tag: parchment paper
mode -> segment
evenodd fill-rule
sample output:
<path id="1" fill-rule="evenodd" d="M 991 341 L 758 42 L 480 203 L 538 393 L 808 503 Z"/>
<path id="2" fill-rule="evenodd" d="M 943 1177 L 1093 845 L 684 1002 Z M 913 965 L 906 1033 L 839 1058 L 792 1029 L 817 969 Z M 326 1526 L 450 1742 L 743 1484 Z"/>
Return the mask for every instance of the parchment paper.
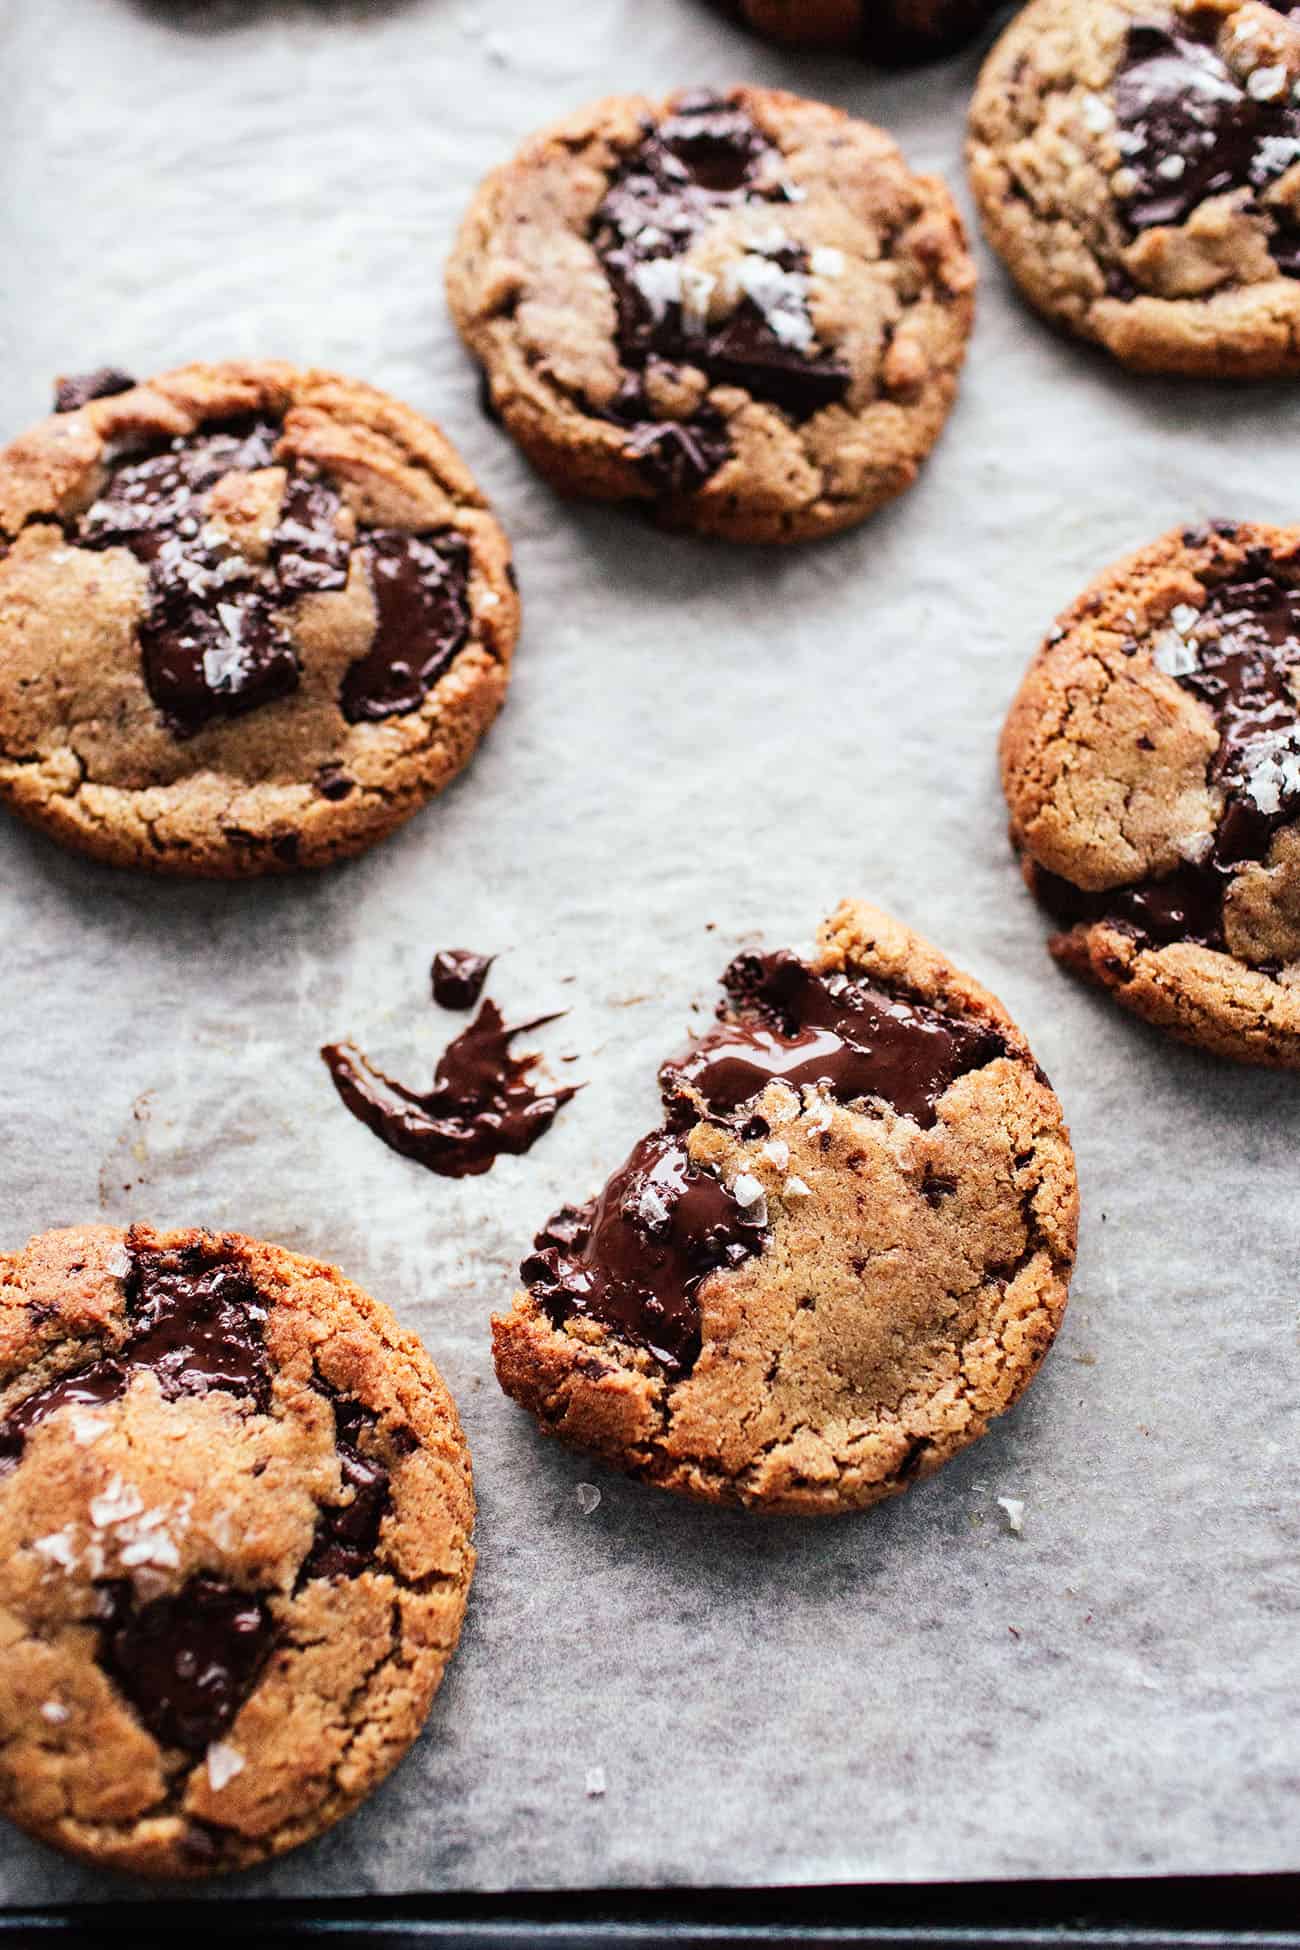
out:
<path id="1" fill-rule="evenodd" d="M 761 48 L 690 0 L 451 0 L 193 10 L 121 0 L 11 0 L 0 12 L 4 89 L 0 429 L 7 438 L 46 410 L 50 376 L 112 360 L 144 375 L 191 357 L 276 354 L 369 377 L 440 419 L 494 497 L 516 544 L 527 620 L 510 704 L 473 766 L 448 796 L 361 863 L 314 878 L 235 888 L 170 885 L 83 864 L 5 820 L 0 832 L 5 1241 L 96 1216 L 233 1226 L 336 1260 L 422 1334 L 460 1401 L 477 1469 L 481 1558 L 463 1644 L 419 1746 L 360 1816 L 277 1866 L 223 1886 L 228 1895 L 681 1883 L 1004 1877 L 1297 1869 L 1296 1152 L 1296 1080 L 1235 1070 L 1162 1042 L 1056 972 L 1006 847 L 994 740 L 1023 665 L 1056 612 L 1102 564 L 1176 521 L 1220 514 L 1296 518 L 1296 393 L 1130 381 L 1021 311 L 986 253 L 978 326 L 958 411 L 917 489 L 846 540 L 783 554 L 660 538 L 631 517 L 558 502 L 485 419 L 441 298 L 442 261 L 473 183 L 527 131 L 599 92 L 753 77 L 823 95 L 893 128 L 913 162 L 959 180 L 960 128 L 976 55 L 903 79 Z M 655 1116 L 654 1075 L 740 942 L 800 945 L 845 893 L 889 906 L 992 985 L 1026 1025 L 1072 1121 L 1086 1206 L 1076 1290 L 1061 1339 L 1022 1407 L 934 1481 L 864 1518 L 805 1524 L 704 1512 L 617 1479 L 543 1441 L 493 1381 L 486 1324 L 535 1228 L 561 1200 L 590 1192 Z M 458 1184 L 395 1157 L 342 1111 L 316 1048 L 342 1034 L 415 1083 L 459 1024 L 427 1002 L 429 954 L 447 944 L 502 951 L 490 991 L 518 1016 L 567 1007 L 543 1043 L 589 1086 L 530 1155 Z M 4 1832 L 0 1900 L 31 1904 L 123 1889 Z M 1011 1534 L 997 1497 L 1024 1499 L 1023 1534 Z"/>

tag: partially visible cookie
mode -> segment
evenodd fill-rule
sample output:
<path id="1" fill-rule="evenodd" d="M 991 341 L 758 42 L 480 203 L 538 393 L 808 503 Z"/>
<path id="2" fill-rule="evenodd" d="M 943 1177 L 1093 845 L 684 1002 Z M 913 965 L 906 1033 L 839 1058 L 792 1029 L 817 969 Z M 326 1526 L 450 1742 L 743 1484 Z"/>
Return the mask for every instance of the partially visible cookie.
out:
<path id="1" fill-rule="evenodd" d="M 956 50 L 974 37 L 997 10 L 1002 0 L 715 0 L 719 6 L 759 34 L 784 45 L 852 51 L 885 65 L 906 65 L 932 59 Z"/>
<path id="2" fill-rule="evenodd" d="M 460 459 L 432 423 L 374 389 L 330 375 L 267 362 L 189 366 L 138 386 L 112 368 L 58 382 L 55 413 L 0 453 L 0 800 L 60 841 L 104 861 L 187 875 L 232 878 L 323 864 L 362 851 L 417 810 L 465 766 L 505 697 L 519 617 L 507 541 Z"/>
<path id="3" fill-rule="evenodd" d="M 1300 13 L 1257 0 L 1031 0 L 998 40 L 983 69 L 970 112 L 970 176 L 987 235 L 1030 300 L 1060 324 L 1101 346 L 1135 369 L 1216 376 L 1271 377 L 1300 375 Z"/>
<path id="4" fill-rule="evenodd" d="M 419 1341 L 334 1268 L 241 1236 L 90 1226 L 44 1234 L 0 1261 L 0 1811 L 33 1835 L 99 1866 L 186 1877 L 245 1866 L 304 1842 L 356 1807 L 416 1739 L 457 1641 L 473 1566 L 470 1463 L 453 1402 Z"/>
<path id="5" fill-rule="evenodd" d="M 865 904 L 845 903 L 822 928 L 812 964 L 787 953 L 742 955 L 727 972 L 719 1023 L 660 1073 L 666 1122 L 642 1140 L 593 1202 L 561 1210 L 538 1236 L 511 1313 L 493 1320 L 497 1377 L 548 1433 L 634 1475 L 690 1497 L 769 1511 L 824 1514 L 872 1504 L 933 1473 L 1017 1400 L 1052 1342 L 1065 1306 L 1075 1247 L 1077 1196 L 1072 1152 L 1058 1102 L 1002 1004 L 906 928 Z"/>
<path id="6" fill-rule="evenodd" d="M 1033 662 L 1011 709 L 1002 738 L 1003 780 L 1027 882 L 1061 929 L 1050 945 L 1058 959 L 1112 991 L 1123 1006 L 1184 1040 L 1245 1062 L 1300 1068 L 1300 529 L 1218 522 L 1165 536 L 1107 571 L 1066 611 Z"/>
<path id="7" fill-rule="evenodd" d="M 951 408 L 972 319 L 974 272 L 955 205 L 940 180 L 913 175 L 887 134 L 836 109 L 775 90 L 740 88 L 727 92 L 608 98 L 535 137 L 479 188 L 448 264 L 448 296 L 462 336 L 484 368 L 491 404 L 537 468 L 563 493 L 648 503 L 664 524 L 743 541 L 794 542 L 849 527 L 910 485 Z"/>

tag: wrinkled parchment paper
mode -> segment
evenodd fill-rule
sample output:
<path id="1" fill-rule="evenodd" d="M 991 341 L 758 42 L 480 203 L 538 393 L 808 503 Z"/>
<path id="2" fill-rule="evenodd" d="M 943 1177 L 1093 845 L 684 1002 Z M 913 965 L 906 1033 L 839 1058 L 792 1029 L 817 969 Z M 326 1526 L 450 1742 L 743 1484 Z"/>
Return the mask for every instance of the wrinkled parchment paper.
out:
<path id="1" fill-rule="evenodd" d="M 361 1815 L 279 1865 L 224 1886 L 228 1895 L 1297 1869 L 1296 1161 L 1300 1106 L 1295 1079 L 1240 1072 L 1162 1042 L 1056 972 L 1006 847 L 994 739 L 1022 666 L 1057 610 L 1107 560 L 1177 521 L 1216 514 L 1295 519 L 1297 393 L 1128 380 L 1021 311 L 985 252 L 979 320 L 959 409 L 917 489 L 848 539 L 783 555 L 659 538 L 631 517 L 557 502 L 484 418 L 441 297 L 441 265 L 472 184 L 527 131 L 599 92 L 756 78 L 824 95 L 893 128 L 913 162 L 959 181 L 960 128 L 976 56 L 900 79 L 759 47 L 692 0 L 424 0 L 189 9 L 134 0 L 10 0 L 1 6 L 0 429 L 7 438 L 45 410 L 51 375 L 113 361 L 144 374 L 193 357 L 275 354 L 370 378 L 439 418 L 492 494 L 516 544 L 527 618 L 511 703 L 474 765 L 445 799 L 356 866 L 263 887 L 174 886 L 83 864 L 6 821 L 0 831 L 5 1246 L 47 1226 L 98 1217 L 234 1226 L 336 1260 L 422 1334 L 459 1398 L 477 1468 L 481 1560 L 462 1646 L 421 1743 Z M 559 1201 L 591 1191 L 655 1115 L 654 1067 L 713 1003 L 715 978 L 740 943 L 800 944 L 846 892 L 889 906 L 988 982 L 1023 1020 L 1063 1099 L 1077 1142 L 1086 1214 L 1074 1298 L 1060 1342 L 1021 1408 L 938 1478 L 872 1515 L 816 1525 L 708 1513 L 616 1479 L 544 1442 L 493 1382 L 486 1323 L 533 1231 Z M 457 1024 L 427 1002 L 428 957 L 447 944 L 501 951 L 489 991 L 518 1016 L 568 1009 L 541 1040 L 587 1087 L 531 1155 L 457 1184 L 395 1157 L 340 1108 L 316 1047 L 348 1033 L 397 1076 L 418 1083 Z M 6 1832 L 0 1844 L 0 1901 L 45 1903 L 122 1889 Z M 998 1498 L 1024 1501 L 1016 1535 Z"/>

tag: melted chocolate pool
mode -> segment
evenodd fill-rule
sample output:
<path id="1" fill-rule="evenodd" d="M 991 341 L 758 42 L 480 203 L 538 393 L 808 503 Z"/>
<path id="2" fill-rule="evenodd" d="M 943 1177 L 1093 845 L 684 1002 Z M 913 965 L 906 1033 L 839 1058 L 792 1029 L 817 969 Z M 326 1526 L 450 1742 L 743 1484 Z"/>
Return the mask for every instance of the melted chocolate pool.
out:
<path id="1" fill-rule="evenodd" d="M 196 1757 L 227 1731 L 258 1680 L 275 1642 L 276 1628 L 265 1600 L 206 1573 L 199 1573 L 176 1595 L 137 1606 L 129 1583 L 116 1581 L 100 1588 L 111 1607 L 100 1638 L 98 1662 L 162 1746 L 179 1748 Z"/>
<path id="2" fill-rule="evenodd" d="M 270 1382 L 263 1337 L 267 1308 L 245 1267 L 236 1260 L 206 1257 L 197 1246 L 172 1252 L 132 1250 L 127 1239 L 131 1265 L 125 1281 L 129 1334 L 118 1350 L 39 1388 L 15 1406 L 0 1424 L 0 1474 L 16 1466 L 30 1430 L 58 1410 L 73 1406 L 93 1408 L 121 1398 L 136 1372 L 153 1372 L 164 1399 L 219 1391 L 247 1397 L 262 1411 L 269 1404 Z"/>
<path id="3" fill-rule="evenodd" d="M 1208 13 L 1179 19 L 1178 24 L 1136 23 L 1130 28 L 1123 63 L 1113 89 L 1119 150 L 1134 183 L 1118 205 L 1132 232 L 1184 222 L 1203 200 L 1245 189 L 1253 202 L 1300 159 L 1300 104 L 1294 99 L 1284 70 L 1262 63 L 1244 86 L 1225 64 L 1214 43 L 1221 16 Z M 1300 277 L 1300 232 L 1280 211 L 1268 210 L 1275 223 L 1269 247 L 1280 273 Z"/>
<path id="4" fill-rule="evenodd" d="M 1300 676 L 1300 588 L 1279 581 L 1266 557 L 1252 561 L 1241 574 L 1210 589 L 1203 609 L 1184 619 L 1181 633 L 1171 626 L 1155 651 L 1157 664 L 1213 710 L 1220 739 L 1207 778 L 1223 795 L 1223 809 L 1206 855 L 1164 877 L 1091 893 L 1037 867 L 1034 872 L 1034 894 L 1063 927 L 1108 920 L 1160 945 L 1185 940 L 1224 951 L 1223 896 L 1241 865 L 1266 859 L 1275 833 L 1300 812 L 1300 717 L 1293 688 Z"/>
<path id="5" fill-rule="evenodd" d="M 594 1202 L 582 1208 L 564 1207 L 536 1237 L 534 1253 L 521 1265 L 521 1275 L 556 1325 L 578 1314 L 600 1321 L 632 1344 L 645 1347 L 671 1376 L 690 1372 L 701 1349 L 698 1289 L 711 1271 L 740 1265 L 765 1245 L 766 1232 L 713 1174 L 690 1163 L 684 1133 L 665 1128 L 643 1138 Z"/>
<path id="6" fill-rule="evenodd" d="M 711 1171 L 690 1161 L 686 1136 L 699 1115 L 760 1135 L 766 1127 L 752 1115 L 753 1100 L 773 1081 L 824 1092 L 843 1104 L 877 1097 L 926 1127 L 935 1122 L 939 1097 L 956 1078 L 1006 1053 L 997 1031 L 841 974 L 819 974 L 790 952 L 741 955 L 726 972 L 720 1022 L 659 1073 L 668 1122 L 642 1140 L 596 1200 L 581 1208 L 565 1207 L 544 1228 L 520 1270 L 524 1282 L 556 1326 L 576 1316 L 590 1318 L 652 1354 L 670 1378 L 690 1373 L 701 1349 L 700 1288 L 711 1272 L 739 1266 L 767 1244 L 765 1200 L 743 1204 Z"/>
<path id="7" fill-rule="evenodd" d="M 771 212 L 790 199 L 782 180 L 780 153 L 743 110 L 726 98 L 703 93 L 681 98 L 673 114 L 646 128 L 640 143 L 621 163 L 593 220 L 592 243 L 613 289 L 617 308 L 616 343 L 629 375 L 607 414 L 630 432 L 627 448 L 661 492 L 689 492 L 714 472 L 730 452 L 725 423 L 707 403 L 687 420 L 656 419 L 645 386 L 656 364 L 687 364 L 704 372 L 711 383 L 739 386 L 800 420 L 845 395 L 850 369 L 817 343 L 807 304 L 808 259 L 800 248 L 782 240 L 754 245 L 739 268 L 741 297 L 728 318 L 714 326 L 705 315 L 713 282 L 680 262 L 719 213 L 744 206 L 766 215 L 766 230 L 778 229 Z"/>
<path id="8" fill-rule="evenodd" d="M 750 954 L 739 957 L 722 978 L 729 998 L 721 1023 L 696 1041 L 684 1057 L 664 1066 L 659 1076 L 667 1103 L 684 1103 L 697 1096 L 712 1115 L 730 1118 L 774 1079 L 796 1088 L 820 1088 L 841 1104 L 878 1097 L 925 1128 L 934 1125 L 938 1100 L 956 1078 L 1006 1052 L 1001 1037 L 985 1025 L 950 1016 L 841 973 L 818 974 L 796 956 L 784 951 L 764 956 Z"/>
<path id="9" fill-rule="evenodd" d="M 557 1019 L 550 1015 L 507 1028 L 494 1002 L 485 1001 L 472 1024 L 446 1048 L 439 1062 L 431 1090 L 419 1095 L 384 1075 L 350 1043 L 326 1046 L 321 1052 L 345 1106 L 391 1148 L 441 1175 L 459 1177 L 485 1173 L 500 1155 L 525 1153 L 549 1127 L 560 1108 L 576 1094 L 576 1085 L 538 1091 L 528 1077 L 536 1056 L 513 1057 L 509 1047 L 512 1038 Z"/>
<path id="10" fill-rule="evenodd" d="M 287 464 L 277 460 L 278 423 L 251 417 L 206 425 L 195 434 L 152 443 L 112 461 L 98 499 L 70 528 L 71 538 L 85 548 L 127 547 L 149 570 L 148 597 L 140 635 L 146 684 L 169 729 L 178 737 L 191 737 L 216 720 L 234 718 L 292 693 L 300 683 L 299 659 L 285 627 L 284 608 L 304 595 L 344 589 L 349 577 L 350 547 L 337 528 L 342 499 L 330 484 L 291 468 L 266 563 L 252 563 L 209 517 L 209 496 L 224 476 Z M 381 719 L 415 710 L 464 644 L 468 634 L 468 550 L 462 538 L 446 531 L 414 536 L 391 528 L 362 529 L 356 544 L 374 595 L 377 628 L 370 649 L 344 675 L 339 705 L 349 722 Z M 97 384 L 106 376 L 92 375 L 75 387 Z"/>

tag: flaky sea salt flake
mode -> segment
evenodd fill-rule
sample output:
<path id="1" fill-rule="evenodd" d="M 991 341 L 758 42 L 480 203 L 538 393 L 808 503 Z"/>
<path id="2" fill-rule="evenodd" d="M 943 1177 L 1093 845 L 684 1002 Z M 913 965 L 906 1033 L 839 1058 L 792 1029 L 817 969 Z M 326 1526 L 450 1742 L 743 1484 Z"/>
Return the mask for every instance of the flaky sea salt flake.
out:
<path id="1" fill-rule="evenodd" d="M 1008 1531 L 1013 1535 L 1022 1535 L 1025 1506 L 1025 1499 L 1008 1496 L 1000 1496 L 995 1500 L 1006 1515 Z"/>
<path id="2" fill-rule="evenodd" d="M 587 1798 L 595 1799 L 603 1797 L 607 1790 L 607 1778 L 603 1766 L 594 1766 L 586 1769 L 585 1784 L 585 1791 Z"/>
<path id="3" fill-rule="evenodd" d="M 76 1535 L 74 1527 L 70 1525 L 61 1530 L 33 1540 L 32 1549 L 48 1563 L 57 1564 L 70 1572 L 77 1562 Z"/>
<path id="4" fill-rule="evenodd" d="M 114 1474 L 103 1492 L 91 1499 L 89 1509 L 91 1520 L 96 1527 L 115 1525 L 140 1514 L 144 1508 L 143 1498 L 135 1486 L 124 1481 L 120 1475 Z"/>
<path id="5" fill-rule="evenodd" d="M 602 1501 L 602 1492 L 596 1485 L 580 1481 L 575 1488 L 575 1498 L 584 1516 L 592 1514 Z"/>
<path id="6" fill-rule="evenodd" d="M 1285 92 L 1289 78 L 1285 65 L 1280 63 L 1255 69 L 1249 76 L 1246 83 L 1247 92 L 1255 101 L 1272 101 L 1278 99 Z"/>
<path id="7" fill-rule="evenodd" d="M 210 1788 L 215 1792 L 219 1792 L 232 1780 L 243 1771 L 246 1764 L 244 1756 L 234 1747 L 228 1743 L 219 1741 L 211 1744 L 206 1751 L 206 1767 Z"/>

